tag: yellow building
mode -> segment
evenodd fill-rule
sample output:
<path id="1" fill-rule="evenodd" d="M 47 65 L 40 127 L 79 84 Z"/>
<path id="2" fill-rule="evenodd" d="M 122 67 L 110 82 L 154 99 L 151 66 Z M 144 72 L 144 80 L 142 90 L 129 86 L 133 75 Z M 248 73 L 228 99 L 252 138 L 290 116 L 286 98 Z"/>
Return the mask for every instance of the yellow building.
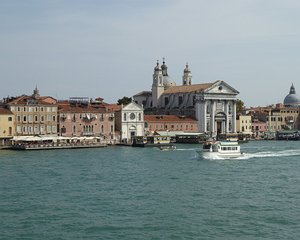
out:
<path id="1" fill-rule="evenodd" d="M 11 139 L 14 135 L 14 114 L 8 109 L 4 108 L 0 108 L 0 145 L 4 145 L 8 144 L 10 138 Z"/>
<path id="2" fill-rule="evenodd" d="M 275 109 L 270 110 L 268 115 L 267 118 L 267 125 L 268 131 L 273 132 L 290 129 L 291 130 L 297 129 L 296 128 L 295 124 L 299 115 L 300 109 L 299 107 L 284 107 L 281 105 L 277 105 Z"/>
<path id="3" fill-rule="evenodd" d="M 33 135 L 57 135 L 57 128 L 58 120 L 57 122 L 58 108 L 56 102 L 56 100 L 50 97 L 43 97 L 39 95 L 39 92 L 36 87 L 32 96 L 23 95 L 14 99 L 10 99 L 7 103 L 8 107 L 13 113 L 15 117 L 15 121 L 14 128 L 16 136 Z"/>
<path id="4" fill-rule="evenodd" d="M 239 133 L 248 134 L 252 135 L 252 116 L 250 115 L 239 115 L 236 122 L 237 124 L 237 132 Z"/>

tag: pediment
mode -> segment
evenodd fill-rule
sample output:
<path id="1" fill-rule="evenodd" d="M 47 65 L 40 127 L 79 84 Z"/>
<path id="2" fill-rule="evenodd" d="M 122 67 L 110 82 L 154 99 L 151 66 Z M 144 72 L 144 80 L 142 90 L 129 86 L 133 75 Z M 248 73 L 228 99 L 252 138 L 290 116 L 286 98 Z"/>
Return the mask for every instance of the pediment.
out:
<path id="1" fill-rule="evenodd" d="M 125 106 L 124 106 L 122 110 L 129 111 L 143 111 L 143 107 L 139 105 L 134 102 L 132 102 L 130 103 Z"/>
<path id="2" fill-rule="evenodd" d="M 235 89 L 225 82 L 221 80 L 217 80 L 219 81 L 214 82 L 214 84 L 210 87 L 205 90 L 204 93 L 213 94 L 223 94 L 236 95 L 240 93 Z"/>

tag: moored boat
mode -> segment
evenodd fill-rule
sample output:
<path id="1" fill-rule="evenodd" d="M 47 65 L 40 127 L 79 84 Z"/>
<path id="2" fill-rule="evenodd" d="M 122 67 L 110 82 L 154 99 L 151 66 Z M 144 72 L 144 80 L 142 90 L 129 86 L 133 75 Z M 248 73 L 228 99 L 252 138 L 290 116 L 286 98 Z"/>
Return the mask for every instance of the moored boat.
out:
<path id="1" fill-rule="evenodd" d="M 202 150 L 198 150 L 197 153 L 207 159 L 221 158 L 222 159 L 233 158 L 237 158 L 243 156 L 243 154 L 240 150 L 240 147 L 237 141 L 208 141 L 203 144 L 203 148 Z"/>
<path id="2" fill-rule="evenodd" d="M 169 146 L 173 144 L 170 141 L 170 137 L 168 136 L 164 136 L 156 135 L 156 136 L 138 137 L 133 138 L 133 142 L 132 146 L 135 147 L 152 147 Z"/>

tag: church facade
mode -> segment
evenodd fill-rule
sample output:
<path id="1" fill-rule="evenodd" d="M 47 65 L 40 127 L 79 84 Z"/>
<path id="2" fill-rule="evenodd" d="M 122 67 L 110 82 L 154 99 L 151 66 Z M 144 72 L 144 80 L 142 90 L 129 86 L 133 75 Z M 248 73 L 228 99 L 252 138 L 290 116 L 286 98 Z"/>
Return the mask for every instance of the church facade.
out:
<path id="1" fill-rule="evenodd" d="M 213 136 L 220 133 L 236 133 L 236 96 L 240 93 L 221 79 L 210 83 L 192 84 L 192 73 L 187 63 L 183 72 L 182 83 L 181 85 L 177 85 L 168 74 L 168 68 L 164 60 L 161 66 L 158 61 L 155 67 L 152 80 L 152 87 L 151 91 L 143 91 L 133 96 L 135 102 L 143 106 L 145 110 L 145 114 L 173 115 L 194 117 L 198 122 L 198 128 L 200 132 L 207 133 Z"/>

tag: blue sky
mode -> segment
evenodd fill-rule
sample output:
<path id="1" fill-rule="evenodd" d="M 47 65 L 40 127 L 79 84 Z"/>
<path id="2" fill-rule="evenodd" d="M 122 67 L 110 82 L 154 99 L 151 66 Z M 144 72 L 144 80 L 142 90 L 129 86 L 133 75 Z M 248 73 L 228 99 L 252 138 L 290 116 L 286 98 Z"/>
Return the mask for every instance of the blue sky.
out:
<path id="1" fill-rule="evenodd" d="M 74 96 L 101 97 L 111 104 L 124 96 L 131 96 L 141 91 L 151 89 L 153 69 L 157 59 L 161 61 L 165 56 L 169 74 L 180 85 L 185 63 L 189 63 L 193 76 L 193 83 L 206 83 L 221 79 L 225 81 L 240 92 L 238 98 L 244 101 L 247 106 L 261 106 L 282 102 L 293 82 L 298 94 L 300 90 L 300 51 L 299 47 L 300 37 L 300 1 L 296 0 L 154 0 L 64 0 L 1 0 L 0 5 L 0 97 L 31 94 L 37 84 L 42 95 L 50 95 L 59 99 L 64 99 Z"/>

